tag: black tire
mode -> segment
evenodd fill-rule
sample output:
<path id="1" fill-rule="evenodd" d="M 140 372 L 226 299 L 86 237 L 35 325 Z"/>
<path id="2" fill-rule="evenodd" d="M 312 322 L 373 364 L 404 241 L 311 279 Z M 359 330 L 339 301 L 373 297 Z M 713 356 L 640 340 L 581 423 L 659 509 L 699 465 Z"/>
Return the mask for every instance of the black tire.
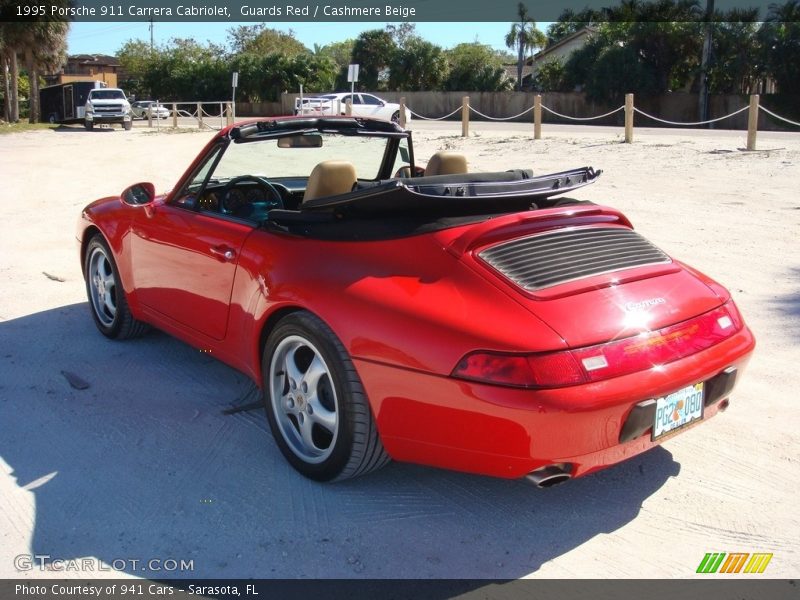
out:
<path id="1" fill-rule="evenodd" d="M 107 337 L 120 340 L 138 337 L 149 329 L 148 325 L 135 319 L 130 311 L 114 258 L 106 242 L 100 234 L 96 234 L 88 243 L 84 261 L 84 274 L 89 307 L 95 324 L 100 332 Z"/>
<path id="2" fill-rule="evenodd" d="M 392 115 L 391 117 L 391 121 L 398 124 L 400 123 L 400 115 L 399 111 L 395 111 Z"/>
<path id="3" fill-rule="evenodd" d="M 345 348 L 329 327 L 319 318 L 309 312 L 301 311 L 285 316 L 268 336 L 262 359 L 263 393 L 267 416 L 272 433 L 284 457 L 301 474 L 315 481 L 340 481 L 360 476 L 385 466 L 390 460 L 383 447 L 360 379 Z M 303 423 L 307 423 L 308 439 L 312 440 L 310 448 L 303 438 Z M 330 420 L 332 414 L 335 424 L 330 429 L 321 423 L 322 419 Z M 319 376 L 306 378 L 316 363 Z M 291 376 L 294 369 L 302 377 L 298 383 Z M 314 389 L 305 386 L 306 382 L 315 380 Z M 292 361 L 292 369 L 287 361 Z"/>
<path id="4" fill-rule="evenodd" d="M 92 130 L 93 128 L 93 122 L 85 121 L 84 124 L 86 130 Z"/>
<path id="5" fill-rule="evenodd" d="M 132 129 L 132 119 L 131 121 L 127 121 L 123 123 L 123 126 L 126 131 L 128 131 Z"/>

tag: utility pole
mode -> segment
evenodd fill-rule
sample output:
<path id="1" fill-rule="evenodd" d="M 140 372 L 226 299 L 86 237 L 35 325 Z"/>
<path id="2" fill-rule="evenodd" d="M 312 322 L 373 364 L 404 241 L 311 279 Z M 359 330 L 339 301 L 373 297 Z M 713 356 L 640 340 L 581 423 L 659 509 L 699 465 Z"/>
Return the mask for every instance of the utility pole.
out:
<path id="1" fill-rule="evenodd" d="M 150 29 L 150 47 L 151 55 L 153 54 L 154 50 L 154 26 L 153 17 L 151 17 L 150 20 L 149 31 Z"/>
<path id="2" fill-rule="evenodd" d="M 701 64 L 699 99 L 699 109 L 700 121 L 704 121 L 708 119 L 709 100 L 708 95 L 708 70 L 711 57 L 711 53 L 713 26 L 714 0 L 707 0 L 705 26 L 705 33 L 702 53 Z"/>

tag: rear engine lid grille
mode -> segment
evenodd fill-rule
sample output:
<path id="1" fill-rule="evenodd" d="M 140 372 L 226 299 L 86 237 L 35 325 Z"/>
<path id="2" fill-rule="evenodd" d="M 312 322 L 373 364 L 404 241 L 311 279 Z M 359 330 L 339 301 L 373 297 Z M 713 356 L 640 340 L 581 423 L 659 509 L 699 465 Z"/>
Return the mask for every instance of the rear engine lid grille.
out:
<path id="1" fill-rule="evenodd" d="M 671 258 L 639 234 L 629 229 L 616 227 L 590 227 L 592 228 L 566 229 L 516 239 L 489 247 L 478 254 L 480 258 L 515 284 L 528 291 L 536 291 L 578 279 L 631 268 L 658 264 L 671 263 Z"/>

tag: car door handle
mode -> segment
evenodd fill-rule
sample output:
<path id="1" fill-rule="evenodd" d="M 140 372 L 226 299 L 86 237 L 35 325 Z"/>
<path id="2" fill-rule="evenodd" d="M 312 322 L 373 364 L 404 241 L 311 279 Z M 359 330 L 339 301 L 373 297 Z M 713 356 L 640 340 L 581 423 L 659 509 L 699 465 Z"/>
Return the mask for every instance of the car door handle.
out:
<path id="1" fill-rule="evenodd" d="M 212 246 L 210 250 L 212 254 L 226 261 L 231 261 L 235 258 L 236 254 L 234 250 L 227 246 L 221 245 L 223 246 Z"/>

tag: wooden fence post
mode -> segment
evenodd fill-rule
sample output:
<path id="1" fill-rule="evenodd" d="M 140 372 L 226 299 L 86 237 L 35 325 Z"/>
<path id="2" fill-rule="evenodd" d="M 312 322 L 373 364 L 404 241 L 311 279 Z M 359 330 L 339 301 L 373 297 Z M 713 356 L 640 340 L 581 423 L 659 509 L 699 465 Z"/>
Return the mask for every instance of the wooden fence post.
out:
<path id="1" fill-rule="evenodd" d="M 231 102 L 227 102 L 225 107 L 226 125 L 229 125 L 228 126 L 232 125 L 234 121 L 232 111 L 232 104 Z"/>
<path id="2" fill-rule="evenodd" d="M 406 116 L 405 112 L 406 108 L 406 100 L 405 96 L 400 98 L 399 119 L 399 124 L 402 128 L 406 128 Z"/>
<path id="3" fill-rule="evenodd" d="M 542 114 L 541 99 L 541 95 L 537 94 L 534 98 L 534 108 L 533 112 L 534 120 L 534 139 L 541 139 L 541 130 Z"/>
<path id="4" fill-rule="evenodd" d="M 348 97 L 346 101 L 346 116 L 352 116 L 352 97 Z"/>
<path id="5" fill-rule="evenodd" d="M 625 95 L 625 143 L 632 143 L 633 141 L 634 106 L 634 95 L 630 93 Z"/>
<path id="6" fill-rule="evenodd" d="M 197 102 L 196 109 L 197 109 L 198 127 L 201 131 L 203 128 L 203 120 L 202 107 L 201 102 Z"/>
<path id="7" fill-rule="evenodd" d="M 755 94 L 750 96 L 750 99 L 748 115 L 748 129 L 746 150 L 756 150 L 756 143 L 759 107 L 759 94 Z"/>
<path id="8" fill-rule="evenodd" d="M 177 103 L 172 103 L 172 111 L 173 123 L 173 127 L 176 128 L 178 127 L 178 118 Z"/>
<path id="9" fill-rule="evenodd" d="M 462 137 L 469 137 L 469 96 L 464 96 L 462 99 Z"/>

